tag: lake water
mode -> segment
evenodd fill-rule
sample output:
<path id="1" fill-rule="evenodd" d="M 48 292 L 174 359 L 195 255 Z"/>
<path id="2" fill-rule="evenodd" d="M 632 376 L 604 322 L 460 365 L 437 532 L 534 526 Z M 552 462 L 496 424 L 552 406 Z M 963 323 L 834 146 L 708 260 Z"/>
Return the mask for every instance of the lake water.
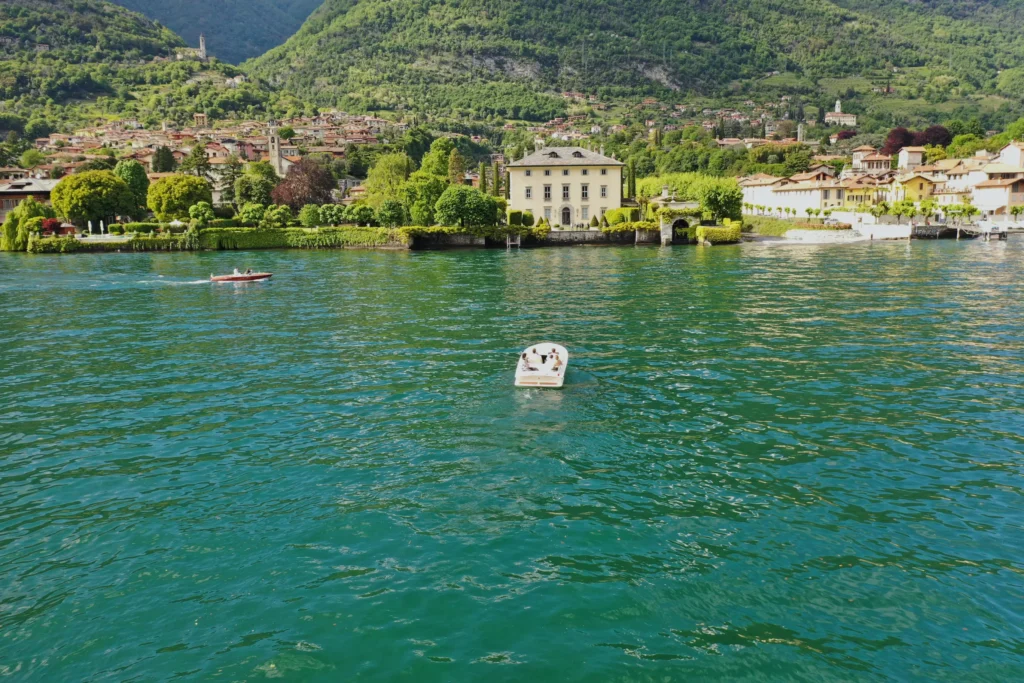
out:
<path id="1" fill-rule="evenodd" d="M 38 256 L 0 254 L 0 677 L 37 681 L 113 680 L 628 681 L 709 680 L 1020 680 L 1024 675 L 1024 480 L 1024 239 L 1005 242 L 909 242 L 831 246 L 611 247 L 411 253 L 338 251 Z M 561 341 L 573 356 L 562 391 L 513 389 L 515 356 L 527 343 Z M 270 284 L 212 285 L 203 279 L 236 266 L 274 271 Z"/>

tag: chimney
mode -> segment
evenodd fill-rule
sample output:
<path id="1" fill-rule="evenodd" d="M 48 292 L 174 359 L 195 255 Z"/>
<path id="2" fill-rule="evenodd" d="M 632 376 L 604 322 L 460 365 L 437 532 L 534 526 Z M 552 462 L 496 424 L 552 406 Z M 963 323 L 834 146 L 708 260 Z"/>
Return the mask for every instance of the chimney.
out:
<path id="1" fill-rule="evenodd" d="M 602 144 L 599 149 L 599 154 L 603 156 L 604 154 L 604 148 L 603 144 Z"/>

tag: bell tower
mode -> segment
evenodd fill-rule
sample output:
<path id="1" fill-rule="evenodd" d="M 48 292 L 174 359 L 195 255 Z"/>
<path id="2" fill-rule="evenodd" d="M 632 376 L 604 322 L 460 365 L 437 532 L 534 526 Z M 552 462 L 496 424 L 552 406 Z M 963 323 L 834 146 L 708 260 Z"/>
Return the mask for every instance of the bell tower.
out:
<path id="1" fill-rule="evenodd" d="M 207 52 L 205 37 L 205 35 L 201 33 L 199 39 L 198 57 L 202 61 L 206 61 L 208 57 Z"/>
<path id="2" fill-rule="evenodd" d="M 269 162 L 278 176 L 283 177 L 285 176 L 283 167 L 280 143 L 276 122 L 272 119 L 268 125 L 268 152 Z"/>

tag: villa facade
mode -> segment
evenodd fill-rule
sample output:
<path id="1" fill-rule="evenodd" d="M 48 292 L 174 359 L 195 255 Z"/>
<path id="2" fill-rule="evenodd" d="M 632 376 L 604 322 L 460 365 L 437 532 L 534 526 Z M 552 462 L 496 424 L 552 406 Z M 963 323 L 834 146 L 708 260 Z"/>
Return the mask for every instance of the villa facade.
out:
<path id="1" fill-rule="evenodd" d="M 551 225 L 566 228 L 586 226 L 593 217 L 601 218 L 607 210 L 622 207 L 622 162 L 597 152 L 575 147 L 546 147 L 507 165 L 509 176 L 509 209 L 531 212 L 537 222 L 543 217 Z"/>

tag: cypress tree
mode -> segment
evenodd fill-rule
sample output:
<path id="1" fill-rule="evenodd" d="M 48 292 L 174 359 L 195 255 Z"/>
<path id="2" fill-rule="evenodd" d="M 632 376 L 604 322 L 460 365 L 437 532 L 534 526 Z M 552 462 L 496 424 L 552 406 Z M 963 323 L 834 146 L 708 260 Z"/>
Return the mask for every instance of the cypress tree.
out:
<path id="1" fill-rule="evenodd" d="M 502 196 L 501 187 L 501 178 L 499 174 L 499 164 L 495 161 L 492 167 L 492 175 L 493 183 L 492 192 L 494 196 L 498 197 Z"/>
<path id="2" fill-rule="evenodd" d="M 486 194 L 488 192 L 487 185 L 486 168 L 485 163 L 481 161 L 478 168 L 479 182 L 479 187 L 480 191 Z"/>

